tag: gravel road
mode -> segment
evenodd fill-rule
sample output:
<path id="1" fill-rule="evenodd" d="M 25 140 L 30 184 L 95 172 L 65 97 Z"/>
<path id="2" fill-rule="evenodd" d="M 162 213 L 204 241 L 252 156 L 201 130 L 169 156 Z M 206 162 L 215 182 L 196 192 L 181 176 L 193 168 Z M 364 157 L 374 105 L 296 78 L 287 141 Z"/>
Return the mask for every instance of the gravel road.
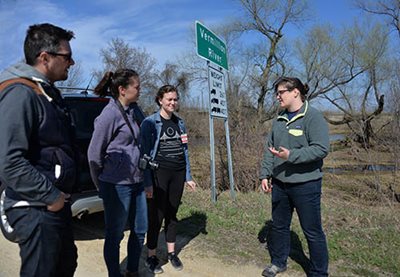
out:
<path id="1" fill-rule="evenodd" d="M 199 255 L 199 251 L 196 247 L 196 238 L 190 239 L 178 237 L 177 244 L 182 246 L 179 256 L 184 264 L 184 269 L 178 272 L 173 269 L 169 263 L 163 264 L 164 274 L 159 275 L 165 277 L 169 276 L 212 277 L 236 277 L 261 276 L 262 268 L 251 264 L 243 266 L 227 265 L 216 259 L 203 254 Z M 103 213 L 89 215 L 80 220 L 76 219 L 74 223 L 74 228 L 76 243 L 78 250 L 78 266 L 75 277 L 106 277 L 107 273 L 104 262 L 102 252 L 104 240 L 103 231 Z M 0 247 L 1 251 L 0 266 L 0 277 L 14 277 L 18 276 L 20 263 L 18 245 L 10 242 L 0 235 Z M 125 268 L 126 264 L 126 248 L 128 232 L 125 232 L 125 236 L 121 244 L 121 268 Z M 143 265 L 146 252 L 144 247 L 141 264 L 140 276 L 146 277 L 155 276 L 149 273 Z M 281 274 L 280 277 L 289 276 L 296 276 L 292 274 Z M 165 252 L 165 249 L 161 249 L 160 252 Z M 160 241 L 164 241 L 162 237 Z"/>

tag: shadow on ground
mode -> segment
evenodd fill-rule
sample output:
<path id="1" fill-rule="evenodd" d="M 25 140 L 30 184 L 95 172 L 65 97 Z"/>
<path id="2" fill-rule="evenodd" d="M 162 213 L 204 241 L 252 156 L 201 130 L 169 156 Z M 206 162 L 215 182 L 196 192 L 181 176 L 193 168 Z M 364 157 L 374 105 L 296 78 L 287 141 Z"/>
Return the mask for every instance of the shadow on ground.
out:
<path id="1" fill-rule="evenodd" d="M 290 233 L 291 239 L 291 247 L 290 251 L 289 256 L 293 261 L 300 265 L 306 274 L 308 274 L 310 267 L 310 262 L 309 258 L 305 255 L 301 242 L 298 236 L 295 232 L 291 231 Z M 268 220 L 258 233 L 258 239 L 260 243 L 265 243 L 265 246 L 268 250 L 268 245 L 271 240 L 270 231 L 272 227 L 272 220 Z"/>
<path id="2" fill-rule="evenodd" d="M 200 234 L 207 234 L 206 227 L 207 221 L 207 217 L 205 213 L 199 212 L 192 212 L 190 216 L 182 219 L 178 222 L 177 229 L 177 236 L 176 241 L 175 252 L 178 254 L 195 238 Z M 167 251 L 164 231 L 162 230 L 159 235 L 157 251 L 157 256 L 160 260 L 161 266 L 162 266 L 168 263 L 167 256 Z M 139 269 L 140 267 L 140 276 L 145 276 L 147 277 L 154 276 L 154 274 L 150 273 L 144 265 L 147 255 L 147 249 L 145 245 L 143 248 Z M 127 258 L 125 257 L 121 264 L 121 268 L 124 269 L 126 268 Z"/>
<path id="3" fill-rule="evenodd" d="M 73 218 L 73 229 L 75 240 L 80 241 L 89 240 L 104 239 L 104 212 L 99 212 L 93 214 L 82 216 L 82 218 Z"/>

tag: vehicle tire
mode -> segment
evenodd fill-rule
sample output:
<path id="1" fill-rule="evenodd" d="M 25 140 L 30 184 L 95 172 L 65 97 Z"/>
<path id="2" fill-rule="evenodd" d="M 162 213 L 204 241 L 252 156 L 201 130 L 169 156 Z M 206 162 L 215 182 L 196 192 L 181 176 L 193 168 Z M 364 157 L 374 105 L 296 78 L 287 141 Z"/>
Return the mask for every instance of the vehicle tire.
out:
<path id="1" fill-rule="evenodd" d="M 0 224 L 0 228 L 2 232 L 6 239 L 13 242 L 17 242 L 17 238 L 15 233 L 13 229 L 10 225 L 7 219 L 4 209 L 5 190 L 6 186 L 4 184 L 0 184 L 0 217 L 1 215 Z"/>

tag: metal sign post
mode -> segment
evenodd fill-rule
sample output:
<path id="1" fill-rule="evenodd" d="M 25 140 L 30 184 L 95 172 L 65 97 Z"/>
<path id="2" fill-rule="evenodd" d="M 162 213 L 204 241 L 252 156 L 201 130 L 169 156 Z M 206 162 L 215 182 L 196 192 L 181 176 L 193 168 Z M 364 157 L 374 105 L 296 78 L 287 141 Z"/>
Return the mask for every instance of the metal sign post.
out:
<path id="1" fill-rule="evenodd" d="M 230 193 L 232 198 L 236 198 L 234 187 L 233 168 L 232 166 L 231 151 L 229 133 L 228 115 L 227 108 L 226 94 L 225 87 L 225 78 L 223 72 L 214 68 L 208 63 L 208 67 L 209 95 L 209 110 L 210 118 L 209 116 L 210 128 L 210 146 L 211 168 L 211 181 L 212 201 L 216 202 L 215 168 L 215 150 L 214 131 L 213 122 L 214 118 L 219 118 L 224 119 L 225 132 L 226 138 L 228 161 L 228 166 L 230 185 Z"/>
<path id="2" fill-rule="evenodd" d="M 197 54 L 202 58 L 207 59 L 208 71 L 209 93 L 209 108 L 210 140 L 210 151 L 211 173 L 211 197 L 214 204 L 217 200 L 217 193 L 215 181 L 215 155 L 214 126 L 213 122 L 214 118 L 224 119 L 224 125 L 226 133 L 226 137 L 228 161 L 228 166 L 230 185 L 230 191 L 232 199 L 236 197 L 234 189 L 233 169 L 231 155 L 231 151 L 229 133 L 228 115 L 225 85 L 225 77 L 222 69 L 228 70 L 227 53 L 225 43 L 212 32 L 199 22 L 196 20 L 196 32 Z M 212 62 L 215 66 L 211 66 Z"/>

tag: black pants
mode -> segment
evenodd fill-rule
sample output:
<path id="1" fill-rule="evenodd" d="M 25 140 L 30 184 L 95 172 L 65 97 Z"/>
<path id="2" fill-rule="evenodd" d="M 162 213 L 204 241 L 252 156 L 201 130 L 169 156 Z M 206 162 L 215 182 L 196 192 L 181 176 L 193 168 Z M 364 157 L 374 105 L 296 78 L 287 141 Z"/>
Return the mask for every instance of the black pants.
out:
<path id="1" fill-rule="evenodd" d="M 185 169 L 177 171 L 160 168 L 154 172 L 155 176 L 155 184 L 153 188 L 153 198 L 149 202 L 148 212 L 149 216 L 149 229 L 147 235 L 147 245 L 148 249 L 157 249 L 158 237 L 161 228 L 162 222 L 165 219 L 164 227 L 166 242 L 172 243 L 176 241 L 177 212 L 180 204 L 183 192 L 186 172 Z"/>
<path id="2" fill-rule="evenodd" d="M 77 249 L 74 242 L 72 227 L 72 218 L 70 204 L 66 203 L 64 208 L 57 212 L 49 212 L 46 208 L 28 207 L 15 208 L 11 209 L 6 212 L 11 225 L 20 240 L 19 244 L 20 250 L 21 262 L 20 277 L 28 276 L 43 277 L 69 277 L 73 276 L 77 265 Z"/>

